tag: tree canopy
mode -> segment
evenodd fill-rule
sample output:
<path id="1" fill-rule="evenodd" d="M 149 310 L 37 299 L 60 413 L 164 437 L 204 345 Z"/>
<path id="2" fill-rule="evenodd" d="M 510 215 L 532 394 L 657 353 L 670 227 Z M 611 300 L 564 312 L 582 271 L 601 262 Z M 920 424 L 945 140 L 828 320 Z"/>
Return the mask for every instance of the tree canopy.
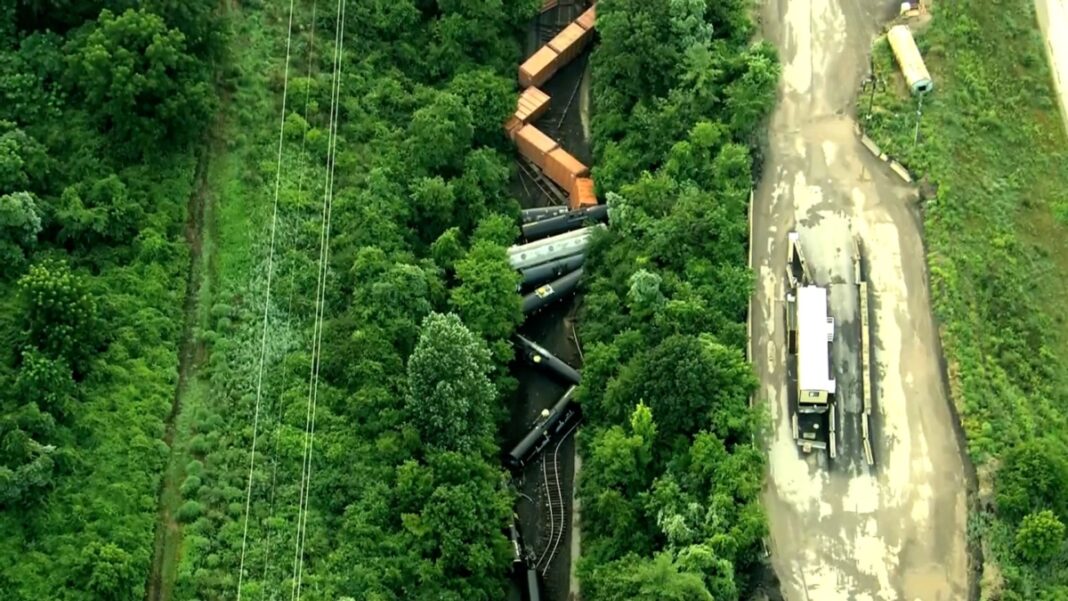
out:
<path id="1" fill-rule="evenodd" d="M 751 445 L 757 418 L 748 401 L 757 384 L 744 356 L 746 309 L 754 278 L 747 268 L 747 211 L 757 130 L 774 100 L 779 67 L 768 45 L 749 43 L 750 17 L 744 2 L 709 3 L 702 0 L 664 0 L 649 2 L 622 0 L 597 4 L 599 43 L 592 55 L 594 178 L 608 205 L 611 228 L 592 239 L 586 262 L 587 281 L 580 330 L 585 346 L 583 381 L 578 393 L 587 422 L 580 438 L 586 465 L 580 489 L 584 511 L 599 517 L 583 523 L 582 594 L 587 599 L 714 599 L 718 601 L 747 598 L 756 584 L 753 576 L 766 526 L 758 498 L 763 476 L 763 454 Z"/>

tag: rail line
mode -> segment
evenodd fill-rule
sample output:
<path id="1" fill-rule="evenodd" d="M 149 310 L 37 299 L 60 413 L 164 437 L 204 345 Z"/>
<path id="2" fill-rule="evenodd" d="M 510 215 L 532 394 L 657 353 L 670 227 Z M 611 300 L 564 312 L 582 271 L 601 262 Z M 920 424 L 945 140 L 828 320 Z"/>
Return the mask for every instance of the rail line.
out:
<path id="1" fill-rule="evenodd" d="M 562 538 L 565 524 L 563 490 L 560 482 L 558 453 L 561 446 L 566 441 L 582 421 L 577 422 L 563 435 L 554 448 L 551 460 L 547 457 L 543 460 L 543 476 L 545 480 L 546 493 L 550 515 L 550 524 L 549 541 L 535 565 L 535 569 L 540 569 L 543 576 L 547 574 L 548 568 L 555 556 L 559 543 Z M 559 520 L 555 519 L 552 494 L 555 490 L 557 505 L 560 512 Z M 551 461 L 553 478 L 550 482 L 547 468 Z M 559 528 L 555 526 L 559 521 Z"/>
<path id="2" fill-rule="evenodd" d="M 568 205 L 568 200 L 552 182 L 548 181 L 538 167 L 525 158 L 521 158 L 516 161 L 520 168 L 521 173 L 527 176 L 550 201 L 554 201 L 558 205 Z"/>

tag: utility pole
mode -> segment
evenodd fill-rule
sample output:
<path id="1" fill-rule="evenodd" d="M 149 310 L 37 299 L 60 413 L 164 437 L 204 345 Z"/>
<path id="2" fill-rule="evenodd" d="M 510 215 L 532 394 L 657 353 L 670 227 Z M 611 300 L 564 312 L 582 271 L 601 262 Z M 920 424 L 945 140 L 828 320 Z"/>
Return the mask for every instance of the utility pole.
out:
<path id="1" fill-rule="evenodd" d="M 916 118 L 916 123 L 914 137 L 914 149 L 918 141 L 920 127 L 920 123 L 922 116 L 922 107 L 923 101 L 925 94 L 921 92 L 918 96 L 918 100 Z"/>

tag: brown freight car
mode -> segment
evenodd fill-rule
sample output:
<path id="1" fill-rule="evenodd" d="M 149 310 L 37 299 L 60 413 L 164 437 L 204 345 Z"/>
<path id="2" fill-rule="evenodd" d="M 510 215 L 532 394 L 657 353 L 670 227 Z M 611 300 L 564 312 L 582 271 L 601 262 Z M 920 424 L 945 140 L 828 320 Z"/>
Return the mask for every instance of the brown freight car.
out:
<path id="1" fill-rule="evenodd" d="M 592 6 L 578 17 L 575 21 L 576 24 L 580 25 L 583 29 L 590 30 L 594 29 L 595 25 L 595 13 L 596 5 Z"/>
<path id="2" fill-rule="evenodd" d="M 532 86 L 524 90 L 519 97 L 515 117 L 525 124 L 534 121 L 549 109 L 551 100 L 549 96 L 536 87 Z"/>
<path id="3" fill-rule="evenodd" d="M 532 125 L 526 125 L 516 132 L 515 141 L 520 154 L 534 163 L 540 168 L 545 169 L 547 155 L 556 149 L 558 145 L 556 141 L 549 137 Z"/>
<path id="4" fill-rule="evenodd" d="M 519 118 L 513 115 L 504 123 L 504 128 L 509 138 L 514 141 L 516 132 L 525 125 Z"/>
<path id="5" fill-rule="evenodd" d="M 518 79 L 522 87 L 540 86 L 550 79 L 560 67 L 559 54 L 547 45 L 542 47 L 524 62 L 520 65 Z"/>
<path id="6" fill-rule="evenodd" d="M 594 182 L 591 178 L 585 177 L 579 177 L 575 179 L 570 195 L 569 205 L 572 210 L 597 205 L 597 200 L 594 190 Z"/>
<path id="7" fill-rule="evenodd" d="M 565 28 L 551 40 L 547 44 L 549 48 L 556 52 L 559 56 L 556 62 L 556 68 L 558 69 L 567 64 L 582 52 L 592 37 L 592 31 L 586 29 L 574 22 Z"/>
<path id="8" fill-rule="evenodd" d="M 572 155 L 562 148 L 558 148 L 546 154 L 544 170 L 549 178 L 564 190 L 570 191 L 576 178 L 586 176 L 589 172 L 588 167 L 578 160 Z"/>

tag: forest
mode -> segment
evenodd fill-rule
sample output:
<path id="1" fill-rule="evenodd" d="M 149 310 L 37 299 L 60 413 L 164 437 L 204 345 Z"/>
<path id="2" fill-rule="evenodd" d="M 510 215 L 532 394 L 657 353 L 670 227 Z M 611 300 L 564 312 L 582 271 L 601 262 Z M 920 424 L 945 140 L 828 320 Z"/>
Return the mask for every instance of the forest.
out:
<path id="1" fill-rule="evenodd" d="M 217 101 L 212 64 L 223 52 L 228 40 L 216 23 L 215 4 L 201 1 L 80 2 L 46 1 L 5 2 L 0 21 L 0 220 L 3 272 L 0 278 L 0 381 L 0 566 L 0 589 L 8 599 L 130 599 L 143 597 L 154 526 L 156 491 L 168 453 L 161 440 L 175 390 L 178 344 L 189 254 L 183 230 L 199 157 L 200 133 L 209 126 Z"/>
<path id="2" fill-rule="evenodd" d="M 611 227 L 592 244 L 580 329 L 586 357 L 579 397 L 587 420 L 579 438 L 584 459 L 580 489 L 584 519 L 580 574 L 584 599 L 698 600 L 750 598 L 762 567 L 762 539 L 768 530 L 758 496 L 763 484 L 764 454 L 754 443 L 761 413 L 749 406 L 757 381 L 746 359 L 746 319 L 753 278 L 747 264 L 748 211 L 759 125 L 774 103 L 779 70 L 772 48 L 749 41 L 753 32 L 746 2 L 685 2 L 603 1 L 598 4 L 599 42 L 592 55 L 594 172 L 599 194 L 607 198 Z"/>
<path id="3" fill-rule="evenodd" d="M 873 97 L 861 93 L 857 108 L 867 127 L 882 148 L 905 163 L 927 190 L 923 213 L 932 295 L 948 366 L 950 386 L 978 478 L 978 506 L 969 523 L 969 534 L 982 556 L 981 589 L 985 599 L 1068 599 L 1068 572 L 1065 568 L 1065 525 L 1068 521 L 1068 331 L 1062 279 L 1068 264 L 1068 197 L 1068 150 L 1032 2 L 973 0 L 935 6 L 931 27 L 916 39 L 937 86 L 925 101 L 917 130 L 915 100 L 909 99 L 885 41 L 875 46 L 874 66 L 881 83 Z"/>
<path id="4" fill-rule="evenodd" d="M 12 599 L 224 599 L 300 592 L 309 599 L 501 599 L 512 554 L 506 534 L 516 493 L 500 463 L 500 428 L 515 390 L 511 336 L 523 318 L 505 248 L 518 238 L 518 205 L 508 192 L 515 152 L 501 125 L 515 108 L 522 36 L 541 1 L 421 0 L 324 3 L 239 3 L 36 0 L 8 5 L 0 61 L 3 252 L 0 391 L 0 588 Z M 762 455 L 751 443 L 761 419 L 748 405 L 756 384 L 745 359 L 745 319 L 752 278 L 746 266 L 746 215 L 760 121 L 773 102 L 778 66 L 768 46 L 749 43 L 753 30 L 744 0 L 600 0 L 593 74 L 593 134 L 598 194 L 610 204 L 612 226 L 592 247 L 580 330 L 588 351 L 580 397 L 588 419 L 580 440 L 587 464 L 580 490 L 588 514 L 580 575 L 586 599 L 739 599 L 752 590 L 760 567 Z"/>

